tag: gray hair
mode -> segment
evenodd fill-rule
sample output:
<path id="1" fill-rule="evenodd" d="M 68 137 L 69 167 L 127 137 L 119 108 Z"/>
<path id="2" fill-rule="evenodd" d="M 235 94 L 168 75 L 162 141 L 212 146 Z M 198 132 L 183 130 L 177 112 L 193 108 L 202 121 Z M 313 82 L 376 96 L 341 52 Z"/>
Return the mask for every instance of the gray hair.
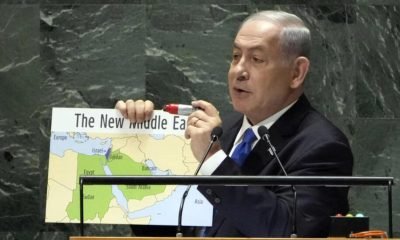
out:
<path id="1" fill-rule="evenodd" d="M 285 59 L 289 61 L 300 56 L 303 56 L 309 58 L 311 49 L 311 40 L 310 31 L 305 25 L 303 21 L 298 17 L 296 15 L 281 11 L 262 11 L 253 14 L 246 18 L 241 25 L 239 29 L 247 22 L 257 20 L 266 21 L 281 26 L 282 30 L 280 34 L 280 45 L 285 58 Z"/>

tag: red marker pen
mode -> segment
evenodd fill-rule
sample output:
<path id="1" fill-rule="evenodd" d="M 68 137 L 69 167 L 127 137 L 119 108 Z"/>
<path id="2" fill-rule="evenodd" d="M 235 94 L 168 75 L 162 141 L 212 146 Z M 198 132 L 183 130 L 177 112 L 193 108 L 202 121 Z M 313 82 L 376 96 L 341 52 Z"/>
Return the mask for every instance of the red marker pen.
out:
<path id="1" fill-rule="evenodd" d="M 187 116 L 191 114 L 193 112 L 199 109 L 200 108 L 196 108 L 191 105 L 179 104 L 167 104 L 163 106 L 163 111 L 165 111 L 171 114 L 183 115 Z"/>

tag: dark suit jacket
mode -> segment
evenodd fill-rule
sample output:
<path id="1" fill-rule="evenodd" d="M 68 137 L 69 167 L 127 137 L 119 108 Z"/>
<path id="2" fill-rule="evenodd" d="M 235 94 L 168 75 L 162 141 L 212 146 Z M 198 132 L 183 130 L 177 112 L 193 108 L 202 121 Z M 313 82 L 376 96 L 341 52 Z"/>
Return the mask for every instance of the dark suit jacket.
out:
<path id="1" fill-rule="evenodd" d="M 270 138 L 289 176 L 343 176 L 352 174 L 353 156 L 345 135 L 311 106 L 304 95 L 284 114 L 280 117 L 270 129 Z M 234 186 L 198 186 L 199 191 L 214 205 L 214 213 L 213 226 L 208 231 L 208 236 L 234 237 L 288 237 L 292 231 L 293 199 L 293 193 L 291 187 Z M 299 237 L 324 237 L 328 234 L 331 215 L 348 212 L 347 188 L 297 186 L 297 233 Z M 269 148 L 265 141 L 259 141 L 250 154 L 240 169 L 228 156 L 212 175 L 284 175 L 277 162 L 268 152 Z M 222 148 L 228 155 L 233 145 L 236 136 L 241 126 L 243 115 L 235 114 L 224 120 L 223 135 L 220 140 Z"/>

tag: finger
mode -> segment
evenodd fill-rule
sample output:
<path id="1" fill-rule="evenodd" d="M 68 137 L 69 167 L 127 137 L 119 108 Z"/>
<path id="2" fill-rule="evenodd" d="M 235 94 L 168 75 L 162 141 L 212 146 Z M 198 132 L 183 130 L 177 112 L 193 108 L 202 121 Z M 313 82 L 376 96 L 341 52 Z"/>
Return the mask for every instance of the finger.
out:
<path id="1" fill-rule="evenodd" d="M 192 114 L 192 119 L 194 119 L 189 122 L 190 124 L 195 126 L 198 127 L 214 126 L 219 125 L 220 119 L 219 121 L 219 117 L 212 117 L 208 115 L 204 112 L 200 110 L 193 113 Z M 198 119 L 199 119 L 199 121 L 195 121 Z M 199 125 L 200 124 L 202 125 Z"/>
<path id="2" fill-rule="evenodd" d="M 193 112 L 192 114 L 188 116 L 187 123 L 188 126 L 193 125 L 194 125 L 195 121 L 199 120 L 197 119 L 199 118 L 195 116 Z"/>
<path id="3" fill-rule="evenodd" d="M 145 105 L 143 100 L 139 100 L 135 101 L 135 109 L 136 117 L 136 121 L 139 122 L 139 123 L 144 121 L 145 119 L 145 115 L 144 108 L 145 110 Z"/>
<path id="4" fill-rule="evenodd" d="M 194 127 L 199 128 L 204 128 L 204 129 L 209 127 L 210 124 L 200 119 L 199 119 L 194 123 Z"/>
<path id="5" fill-rule="evenodd" d="M 135 102 L 131 99 L 130 99 L 126 101 L 127 115 L 128 119 L 132 122 L 136 122 L 136 115 Z"/>
<path id="6" fill-rule="evenodd" d="M 124 118 L 128 118 L 126 105 L 124 101 L 120 100 L 116 103 L 115 108 L 115 109 L 119 110 L 119 111 L 123 116 Z"/>
<path id="7" fill-rule="evenodd" d="M 193 132 L 194 130 L 195 132 L 195 127 L 193 126 L 188 126 L 185 131 L 185 135 L 184 133 L 186 139 L 190 139 Z"/>
<path id="8" fill-rule="evenodd" d="M 146 100 L 144 103 L 145 120 L 150 120 L 152 117 L 154 110 L 154 103 L 152 101 Z"/>
<path id="9" fill-rule="evenodd" d="M 187 126 L 194 126 L 196 122 L 198 119 L 197 117 L 192 117 L 188 118 L 187 122 Z"/>
<path id="10" fill-rule="evenodd" d="M 218 110 L 215 107 L 215 106 L 208 102 L 203 100 L 196 100 L 198 101 L 193 101 L 192 104 L 195 107 L 197 107 L 203 110 L 207 115 L 212 116 L 218 116 L 219 114 Z"/>
<path id="11" fill-rule="evenodd" d="M 192 117 L 195 118 L 200 119 L 206 122 L 208 122 L 211 117 L 211 116 L 208 115 L 208 114 L 201 110 L 197 110 L 199 111 L 196 111 L 192 113 Z"/>

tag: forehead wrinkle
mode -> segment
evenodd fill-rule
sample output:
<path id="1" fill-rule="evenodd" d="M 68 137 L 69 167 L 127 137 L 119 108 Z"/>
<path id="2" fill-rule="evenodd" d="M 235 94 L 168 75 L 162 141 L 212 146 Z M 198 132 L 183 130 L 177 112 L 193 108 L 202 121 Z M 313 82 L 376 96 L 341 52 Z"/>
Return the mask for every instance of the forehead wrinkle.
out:
<path id="1" fill-rule="evenodd" d="M 245 49 L 247 49 L 251 51 L 259 50 L 261 51 L 265 49 L 266 48 L 262 45 L 260 44 L 256 44 L 254 45 L 249 47 L 245 47 Z M 236 49 L 243 49 L 243 46 L 239 46 L 241 45 L 239 44 L 235 41 L 233 44 L 233 48 Z"/>
<path id="2" fill-rule="evenodd" d="M 266 49 L 279 47 L 282 30 L 282 26 L 271 22 L 267 22 L 256 19 L 248 22 L 243 25 L 238 32 L 234 41 L 234 47 L 239 49 L 243 48 L 251 50 L 255 50 L 255 49 L 264 51 Z"/>

